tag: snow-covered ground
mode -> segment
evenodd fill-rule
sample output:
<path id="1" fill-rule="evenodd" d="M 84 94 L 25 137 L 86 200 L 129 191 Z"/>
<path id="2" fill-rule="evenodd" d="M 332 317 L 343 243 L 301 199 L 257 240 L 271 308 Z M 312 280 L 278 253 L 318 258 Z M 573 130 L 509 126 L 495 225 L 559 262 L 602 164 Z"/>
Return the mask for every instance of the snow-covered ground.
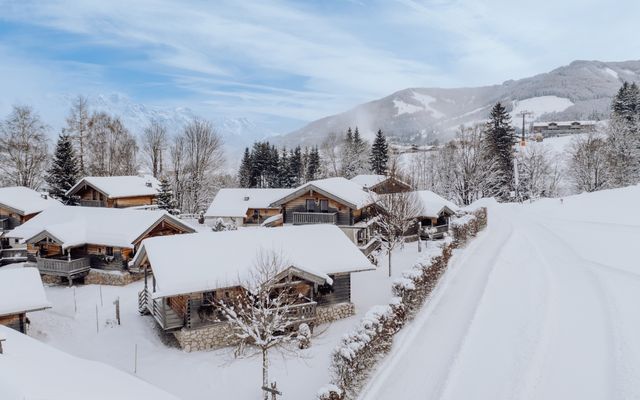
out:
<path id="1" fill-rule="evenodd" d="M 455 254 L 451 266 L 430 302 L 396 340 L 392 352 L 384 361 L 361 396 L 363 400 L 418 399 L 627 399 L 640 397 L 640 314 L 637 309 L 640 302 L 640 265 L 637 260 L 640 237 L 640 186 L 560 198 L 522 205 L 495 205 L 490 208 L 488 228 L 462 252 Z"/>
<path id="2" fill-rule="evenodd" d="M 30 314 L 32 336 L 72 355 L 102 362 L 129 373 L 134 374 L 135 352 L 137 347 L 137 376 L 154 385 L 184 399 L 193 400 L 219 398 L 254 400 L 260 396 L 261 368 L 260 359 L 233 360 L 230 350 L 187 353 L 163 343 L 152 317 L 139 315 L 137 311 L 137 293 L 142 287 L 142 281 L 123 287 L 87 285 L 71 288 L 56 286 L 46 287 L 46 295 L 54 307 L 50 310 Z M 313 399 L 317 390 L 328 382 L 330 354 L 343 334 L 350 330 L 372 305 L 388 303 L 391 293 L 391 280 L 387 275 L 386 257 L 382 255 L 378 270 L 353 274 L 353 298 L 358 315 L 318 329 L 326 329 L 313 343 L 303 359 L 285 359 L 273 353 L 271 379 L 276 380 L 286 399 Z M 411 267 L 418 257 L 417 244 L 411 243 L 395 252 L 392 262 L 394 277 L 399 276 L 402 270 Z M 115 325 L 115 310 L 113 301 L 120 297 L 122 326 Z"/>

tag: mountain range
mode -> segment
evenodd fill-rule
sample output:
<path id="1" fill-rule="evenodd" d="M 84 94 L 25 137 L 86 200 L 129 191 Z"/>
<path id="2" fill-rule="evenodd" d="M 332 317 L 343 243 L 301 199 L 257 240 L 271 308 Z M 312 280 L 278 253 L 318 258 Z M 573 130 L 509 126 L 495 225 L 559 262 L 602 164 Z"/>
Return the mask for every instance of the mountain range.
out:
<path id="1" fill-rule="evenodd" d="M 343 132 L 349 127 L 357 126 L 364 137 L 371 139 L 378 129 L 382 129 L 393 142 L 400 144 L 427 144 L 450 139 L 461 124 L 470 125 L 487 119 L 491 108 L 497 102 L 502 102 L 512 114 L 514 126 L 521 126 L 521 118 L 517 115 L 524 110 L 534 113 L 527 121 L 602 119 L 608 118 L 611 101 L 623 81 L 640 81 L 640 61 L 611 62 L 591 61 L 575 61 L 570 64 L 529 78 L 509 80 L 497 85 L 467 88 L 410 88 L 398 91 L 386 97 L 359 105 L 345 112 L 316 120 L 301 128 L 277 138 L 277 142 L 290 146 L 295 144 L 308 145 L 318 144 L 329 132 Z"/>

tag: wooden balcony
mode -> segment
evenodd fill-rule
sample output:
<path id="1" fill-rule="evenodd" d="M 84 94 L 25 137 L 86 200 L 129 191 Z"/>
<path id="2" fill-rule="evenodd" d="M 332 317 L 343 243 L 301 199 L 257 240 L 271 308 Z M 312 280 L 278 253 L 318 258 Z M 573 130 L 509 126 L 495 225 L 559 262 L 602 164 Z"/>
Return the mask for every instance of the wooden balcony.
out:
<path id="1" fill-rule="evenodd" d="M 317 302 L 308 302 L 306 303 L 296 304 L 289 307 L 289 314 L 295 323 L 301 323 L 315 320 L 316 316 L 316 312 Z"/>
<path id="2" fill-rule="evenodd" d="M 97 200 L 93 200 L 81 199 L 79 200 L 79 204 L 80 206 L 89 207 L 107 207 L 107 205 L 105 201 Z"/>
<path id="3" fill-rule="evenodd" d="M 293 212 L 293 225 L 318 224 L 337 224 L 337 213 L 307 212 Z"/>
<path id="4" fill-rule="evenodd" d="M 185 325 L 184 319 L 175 312 L 167 303 L 167 298 L 161 298 L 153 299 L 152 294 L 149 290 L 144 289 L 138 293 L 138 309 L 141 314 L 151 313 L 162 329 L 166 331 L 179 329 Z"/>
<path id="5" fill-rule="evenodd" d="M 27 248 L 17 249 L 9 248 L 11 249 L 4 249 L 0 250 L 0 265 L 27 261 Z"/>
<path id="6" fill-rule="evenodd" d="M 61 276 L 67 277 L 69 278 L 82 273 L 87 272 L 90 268 L 90 260 L 88 257 L 84 257 L 70 260 L 66 259 L 44 258 L 36 257 L 36 265 L 42 274 Z"/>

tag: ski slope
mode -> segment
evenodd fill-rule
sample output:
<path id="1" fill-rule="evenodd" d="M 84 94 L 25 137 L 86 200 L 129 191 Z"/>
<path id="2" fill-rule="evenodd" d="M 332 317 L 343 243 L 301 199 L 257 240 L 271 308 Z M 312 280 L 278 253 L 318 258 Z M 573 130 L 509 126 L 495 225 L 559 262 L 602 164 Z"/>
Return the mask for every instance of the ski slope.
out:
<path id="1" fill-rule="evenodd" d="M 362 400 L 411 399 L 627 399 L 640 397 L 640 276 L 640 264 L 637 259 L 640 236 L 640 187 L 636 186 L 522 205 L 495 205 L 490 208 L 489 227 L 463 251 L 454 256 L 451 267 L 431 300 L 395 342 L 392 352 L 383 362 L 361 394 Z"/>

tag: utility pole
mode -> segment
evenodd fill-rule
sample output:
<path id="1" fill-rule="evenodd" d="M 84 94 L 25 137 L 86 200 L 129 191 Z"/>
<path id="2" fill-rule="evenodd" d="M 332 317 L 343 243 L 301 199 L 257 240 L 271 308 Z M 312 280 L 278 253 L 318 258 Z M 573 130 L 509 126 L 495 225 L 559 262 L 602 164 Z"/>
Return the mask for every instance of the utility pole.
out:
<path id="1" fill-rule="evenodd" d="M 521 146 L 524 147 L 526 143 L 525 138 L 525 120 L 527 116 L 532 116 L 533 114 L 534 113 L 526 110 L 520 111 L 517 115 L 522 117 L 522 123 L 521 142 Z"/>

